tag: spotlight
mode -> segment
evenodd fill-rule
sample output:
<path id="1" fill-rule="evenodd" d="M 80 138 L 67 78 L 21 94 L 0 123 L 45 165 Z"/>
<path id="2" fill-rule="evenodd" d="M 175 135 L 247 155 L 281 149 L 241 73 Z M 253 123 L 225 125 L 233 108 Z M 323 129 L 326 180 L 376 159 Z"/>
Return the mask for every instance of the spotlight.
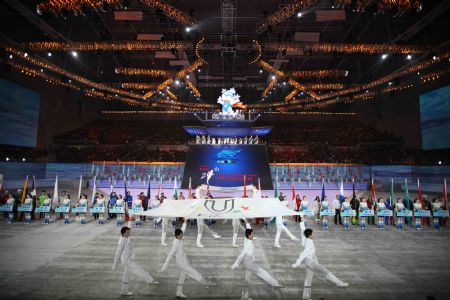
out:
<path id="1" fill-rule="evenodd" d="M 381 57 L 383 60 L 387 58 L 388 56 L 388 54 L 383 54 Z"/>
<path id="2" fill-rule="evenodd" d="M 412 58 L 412 55 L 408 54 L 406 58 L 409 60 L 413 59 Z"/>
<path id="3" fill-rule="evenodd" d="M 276 78 L 275 74 L 274 76 L 273 74 L 271 78 L 273 79 L 271 80 L 273 80 L 277 79 Z"/>
<path id="4" fill-rule="evenodd" d="M 7 158 L 4 160 L 9 161 L 10 160 L 9 157 L 5 157 Z"/>
<path id="5" fill-rule="evenodd" d="M 95 89 L 93 88 L 90 90 L 95 91 Z"/>
<path id="6" fill-rule="evenodd" d="M 346 70 L 344 75 L 346 76 L 344 77 L 347 77 L 349 73 L 349 72 L 350 71 Z"/>
<path id="7" fill-rule="evenodd" d="M 24 54 L 24 57 L 27 57 L 28 55 L 28 53 L 26 51 Z"/>
<path id="8" fill-rule="evenodd" d="M 302 17 L 302 13 L 300 12 L 298 12 L 297 15 L 297 17 L 300 17 L 298 18 Z"/>
<path id="9" fill-rule="evenodd" d="M 442 165 L 442 161 L 438 161 L 438 165 Z"/>
<path id="10" fill-rule="evenodd" d="M 179 85 L 180 83 L 179 79 L 178 81 L 177 79 L 175 82 L 176 85 Z"/>
<path id="11" fill-rule="evenodd" d="M 115 94 L 115 97 L 118 97 L 118 94 Z"/>
<path id="12" fill-rule="evenodd" d="M 69 79 L 68 82 L 71 83 L 72 81 L 73 80 Z"/>
<path id="13" fill-rule="evenodd" d="M 201 71 L 201 69 L 198 69 L 199 74 Z"/>
<path id="14" fill-rule="evenodd" d="M 185 30 L 186 32 L 190 32 L 191 31 L 191 27 L 186 27 Z"/>
<path id="15" fill-rule="evenodd" d="M 191 77 L 188 75 L 186 75 L 186 78 L 189 79 Z"/>
<path id="16" fill-rule="evenodd" d="M 259 73 L 262 74 L 263 72 L 262 68 L 261 70 L 260 68 Z M 9 57 L 12 58 L 12 55 Z"/>
<path id="17" fill-rule="evenodd" d="M 389 82 L 388 84 L 390 87 L 393 83 L 394 82 Z"/>
<path id="18" fill-rule="evenodd" d="M 24 158 L 22 158 L 22 161 L 25 162 L 27 160 Z"/>
<path id="19" fill-rule="evenodd" d="M 77 57 L 78 55 L 79 54 L 75 51 L 71 51 L 71 55 L 74 57 Z"/>
<path id="20" fill-rule="evenodd" d="M 433 56 L 432 59 L 435 60 L 438 58 L 435 56 Z"/>
<path id="21" fill-rule="evenodd" d="M 420 75 L 420 72 L 417 72 L 417 75 Z"/>
<path id="22" fill-rule="evenodd" d="M 40 69 L 40 72 L 44 72 L 44 70 L 42 69 Z"/>
<path id="23" fill-rule="evenodd" d="M 283 82 L 284 87 L 286 84 L 286 82 Z"/>
<path id="24" fill-rule="evenodd" d="M 9 56 L 9 59 L 12 59 L 13 57 L 13 55 L 11 53 Z"/>
<path id="25" fill-rule="evenodd" d="M 48 57 L 51 57 L 52 55 L 51 51 L 50 53 L 49 51 L 47 54 Z"/>

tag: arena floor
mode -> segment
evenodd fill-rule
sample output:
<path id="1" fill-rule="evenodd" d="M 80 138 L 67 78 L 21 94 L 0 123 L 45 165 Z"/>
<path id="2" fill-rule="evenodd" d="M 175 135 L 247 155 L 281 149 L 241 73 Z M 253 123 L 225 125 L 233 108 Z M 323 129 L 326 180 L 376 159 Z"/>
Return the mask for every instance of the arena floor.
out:
<path id="1" fill-rule="evenodd" d="M 450 295 L 450 286 L 448 282 L 450 271 L 449 249 L 450 233 L 448 229 L 438 232 L 428 228 L 420 232 L 408 229 L 402 232 L 389 228 L 382 233 L 372 225 L 366 233 L 353 226 L 348 232 L 332 225 L 328 231 L 324 231 L 313 224 L 315 243 L 319 261 L 343 280 L 351 283 L 349 288 L 339 288 L 320 278 L 314 278 L 312 293 L 313 299 L 448 299 Z M 74 222 L 64 226 L 61 221 L 45 226 L 38 222 L 28 225 L 17 223 L 8 225 L 3 219 L 0 228 L 0 284 L 2 288 L 1 299 L 113 299 L 120 298 L 122 267 L 115 271 L 111 270 L 120 229 L 110 222 L 99 228 L 92 219 L 84 228 Z M 207 234 L 203 238 L 204 249 L 195 248 L 196 227 L 188 228 L 185 239 L 185 243 L 190 261 L 207 279 L 215 281 L 219 284 L 207 289 L 188 277 L 183 292 L 191 299 L 240 299 L 243 277 L 242 267 L 234 271 L 230 268 L 242 248 L 231 248 L 231 222 L 224 224 L 219 223 L 214 229 L 223 237 L 215 240 Z M 273 247 L 275 227 L 267 229 L 254 225 L 257 262 L 277 278 L 285 286 L 280 290 L 274 290 L 254 276 L 250 292 L 252 299 L 300 299 L 305 272 L 304 267 L 292 270 L 291 265 L 298 257 L 300 246 L 282 235 L 281 243 L 284 248 L 278 249 Z M 145 222 L 142 227 L 131 230 L 137 260 L 160 284 L 155 287 L 133 279 L 129 290 L 135 293 L 132 299 L 173 299 L 175 295 L 177 272 L 173 261 L 165 273 L 159 272 L 172 243 L 165 247 L 160 245 L 160 228 L 154 228 L 151 222 Z M 290 222 L 289 227 L 294 234 L 300 234 L 297 224 Z M 239 241 L 242 246 L 244 234 L 240 233 Z"/>

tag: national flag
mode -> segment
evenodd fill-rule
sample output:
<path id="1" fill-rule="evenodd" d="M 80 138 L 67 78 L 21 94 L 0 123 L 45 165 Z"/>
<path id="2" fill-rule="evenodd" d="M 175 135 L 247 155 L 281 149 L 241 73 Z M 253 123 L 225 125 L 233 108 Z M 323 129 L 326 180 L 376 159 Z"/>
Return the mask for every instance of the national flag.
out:
<path id="1" fill-rule="evenodd" d="M 418 195 L 418 197 L 422 207 L 423 210 L 424 208 L 424 204 L 423 197 L 420 185 L 420 182 L 418 178 L 417 179 Z"/>
<path id="2" fill-rule="evenodd" d="M 375 201 L 376 203 L 376 188 L 374 183 L 374 179 L 372 177 L 371 180 L 371 196 L 374 202 Z"/>
<path id="3" fill-rule="evenodd" d="M 258 184 L 257 188 L 260 192 L 261 190 L 261 188 L 260 179 L 258 176 Z"/>
<path id="4" fill-rule="evenodd" d="M 446 179 L 444 179 L 443 188 L 442 187 L 443 195 L 443 206 L 446 211 L 447 207 L 447 192 Z"/>
<path id="5" fill-rule="evenodd" d="M 95 205 L 96 204 L 96 200 L 95 196 L 96 192 L 96 176 L 94 176 L 93 183 L 92 199 L 91 197 L 92 201 L 92 205 Z M 125 193 L 126 191 L 126 183 L 125 185 Z M 125 194 L 126 196 L 126 193 Z"/>
<path id="6" fill-rule="evenodd" d="M 78 195 L 77 199 L 80 199 L 81 195 L 82 181 L 82 176 L 80 175 L 79 187 L 78 191 Z"/>
<path id="7" fill-rule="evenodd" d="M 409 206 L 410 201 L 408 200 L 410 199 L 409 196 L 408 185 L 406 177 L 405 180 L 405 194 L 404 196 L 406 205 L 408 210 L 412 209 Z"/>
<path id="8" fill-rule="evenodd" d="M 173 199 L 178 198 L 177 180 L 177 177 L 175 172 L 174 176 L 174 180 L 173 193 L 172 195 Z"/>
<path id="9" fill-rule="evenodd" d="M 247 197 L 246 184 L 246 177 L 245 173 L 243 178 L 244 182 L 244 186 L 243 189 L 244 187 L 243 197 Z"/>
<path id="10" fill-rule="evenodd" d="M 20 201 L 21 204 L 23 204 L 28 192 L 27 189 L 28 191 L 28 175 L 27 175 L 25 180 L 23 189 Z"/>
<path id="11" fill-rule="evenodd" d="M 32 190 L 31 192 L 31 196 L 36 197 L 37 194 L 35 180 L 35 176 L 33 176 L 32 186 L 31 190 Z"/>
<path id="12" fill-rule="evenodd" d="M 291 177 L 291 191 L 292 189 L 291 202 L 290 200 L 289 205 L 291 209 L 295 209 L 295 205 L 296 193 L 294 183 L 292 176 Z"/>
<path id="13" fill-rule="evenodd" d="M 189 177 L 189 181 L 188 192 L 188 198 L 189 200 L 192 196 L 192 190 L 191 177 Z"/>
<path id="14" fill-rule="evenodd" d="M 150 175 L 148 175 L 147 193 L 146 198 L 147 196 L 147 202 L 148 208 L 151 208 L 152 206 L 151 189 L 151 184 Z"/>
<path id="15" fill-rule="evenodd" d="M 343 183 L 343 179 L 341 179 L 340 186 L 340 191 L 339 200 L 341 204 L 343 203 L 345 198 L 344 191 Z"/>
<path id="16" fill-rule="evenodd" d="M 352 189 L 353 193 L 352 195 L 352 199 L 356 199 L 356 195 L 355 184 L 355 180 L 353 177 L 352 182 Z"/>
<path id="17" fill-rule="evenodd" d="M 59 198 L 58 183 L 58 176 L 56 176 L 55 181 L 53 196 L 53 200 L 51 204 L 51 208 L 54 202 L 58 202 Z"/>
<path id="18" fill-rule="evenodd" d="M 162 177 L 160 177 L 160 184 L 158 190 L 158 199 L 161 195 L 162 191 Z"/>
<path id="19" fill-rule="evenodd" d="M 325 183 L 323 178 L 322 181 L 322 190 L 320 202 L 321 200 L 321 202 L 324 201 L 325 195 Z"/>
<path id="20" fill-rule="evenodd" d="M 279 197 L 278 182 L 278 175 L 277 173 L 276 178 L 274 193 L 274 198 L 278 198 Z"/>
<path id="21" fill-rule="evenodd" d="M 110 196 L 112 194 L 113 190 L 113 182 L 111 178 L 110 185 Z"/>
<path id="22" fill-rule="evenodd" d="M 393 179 L 392 177 L 391 182 L 390 197 L 389 195 L 390 199 L 391 207 L 393 208 L 395 207 L 395 203 L 394 188 L 394 184 Z"/>

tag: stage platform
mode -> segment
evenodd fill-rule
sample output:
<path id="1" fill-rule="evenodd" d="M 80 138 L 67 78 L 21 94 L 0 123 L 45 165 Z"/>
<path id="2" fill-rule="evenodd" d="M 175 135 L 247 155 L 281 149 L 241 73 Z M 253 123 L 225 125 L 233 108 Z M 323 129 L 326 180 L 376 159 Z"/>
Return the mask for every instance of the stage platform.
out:
<path id="1" fill-rule="evenodd" d="M 448 255 L 450 240 L 449 227 L 438 233 L 430 228 L 417 232 L 411 228 L 401 232 L 391 227 L 382 232 L 371 225 L 366 233 L 353 226 L 347 232 L 332 224 L 327 232 L 313 224 L 315 245 L 319 261 L 341 278 L 351 284 L 349 288 L 338 288 L 325 280 L 315 277 L 312 290 L 313 299 L 331 299 L 335 300 L 360 299 L 370 300 L 417 299 L 449 299 L 450 287 L 447 283 L 450 276 L 450 262 Z M 0 284 L 2 288 L 2 299 L 124 299 L 119 294 L 123 268 L 119 267 L 117 271 L 111 270 L 120 229 L 110 222 L 102 227 L 96 226 L 91 218 L 85 228 L 77 224 L 63 225 L 61 221 L 45 226 L 35 221 L 32 225 L 0 223 Z M 243 233 L 239 233 L 239 243 L 241 247 L 236 249 L 231 247 L 231 222 L 213 228 L 223 237 L 216 240 L 207 234 L 203 236 L 204 249 L 195 248 L 196 227 L 188 228 L 184 241 L 191 264 L 207 278 L 218 282 L 218 286 L 205 289 L 189 277 L 186 281 L 184 292 L 190 299 L 240 299 L 244 276 L 242 267 L 233 271 L 230 267 L 242 249 Z M 289 240 L 283 234 L 281 241 L 282 249 L 273 248 L 275 232 L 275 226 L 265 229 L 253 224 L 256 238 L 256 261 L 277 278 L 285 287 L 278 291 L 271 288 L 254 276 L 250 294 L 253 299 L 301 299 L 305 268 L 292 269 L 291 265 L 297 258 L 301 248 L 299 244 Z M 136 294 L 128 299 L 174 299 L 177 277 L 174 261 L 165 273 L 159 272 L 169 250 L 172 238 L 166 247 L 160 245 L 160 228 L 155 229 L 150 221 L 146 221 L 141 228 L 132 230 L 132 237 L 138 263 L 161 283 L 157 286 L 149 286 L 132 278 L 129 290 Z M 299 235 L 299 226 L 291 221 L 288 226 L 294 234 Z"/>

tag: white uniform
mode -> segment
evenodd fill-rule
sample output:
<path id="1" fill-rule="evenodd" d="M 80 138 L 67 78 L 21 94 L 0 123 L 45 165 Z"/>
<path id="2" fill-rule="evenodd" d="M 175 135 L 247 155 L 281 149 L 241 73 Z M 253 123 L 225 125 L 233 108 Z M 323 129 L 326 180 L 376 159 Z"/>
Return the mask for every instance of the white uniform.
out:
<path id="1" fill-rule="evenodd" d="M 49 224 L 50 218 L 50 212 L 45 212 L 44 215 L 44 224 Z M 48 198 L 47 197 L 44 201 L 44 206 L 50 206 L 51 204 L 52 199 Z"/>
<path id="2" fill-rule="evenodd" d="M 105 208 L 105 199 L 103 198 L 98 198 L 97 201 L 96 206 L 100 208 L 101 207 Z M 104 223 L 104 213 L 99 213 L 98 216 L 98 223 L 99 225 L 103 225 Z"/>
<path id="3" fill-rule="evenodd" d="M 198 234 L 197 237 L 197 247 L 203 248 L 204 247 L 201 243 L 202 234 L 204 229 L 205 228 L 206 228 L 206 232 L 207 231 L 216 239 L 221 238 L 221 236 L 207 226 L 205 227 L 205 224 L 204 219 L 198 219 L 200 218 L 196 219 L 197 223 Z"/>
<path id="4" fill-rule="evenodd" d="M 31 211 L 29 212 L 25 212 L 24 215 L 25 223 L 29 224 L 31 221 Z M 32 203 L 33 199 L 31 198 L 26 198 L 24 201 L 24 205 L 28 205 L 32 207 Z"/>
<path id="5" fill-rule="evenodd" d="M 285 232 L 288 236 L 290 239 L 295 241 L 299 239 L 293 235 L 283 223 L 283 219 L 282 216 L 276 216 L 275 219 L 276 223 L 276 227 L 277 231 L 276 232 L 275 243 L 275 247 L 279 248 L 281 247 L 279 243 L 280 237 L 282 232 Z"/>
<path id="6" fill-rule="evenodd" d="M 134 200 L 133 203 L 132 207 L 135 209 L 138 208 L 136 209 L 142 208 L 142 201 L 138 198 Z M 135 224 L 136 226 L 140 226 L 141 224 L 141 216 L 135 216 Z M 129 223 L 131 222 L 130 220 Z M 129 226 L 131 225 L 130 223 Z"/>
<path id="7" fill-rule="evenodd" d="M 379 217 L 378 220 L 378 226 L 380 229 L 384 229 L 384 221 L 385 217 Z M 378 202 L 377 205 L 377 211 L 381 211 L 386 209 L 385 204 L 384 202 Z"/>
<path id="8" fill-rule="evenodd" d="M 338 286 L 347 286 L 349 285 L 343 282 L 327 269 L 323 266 L 319 264 L 318 260 L 315 254 L 315 248 L 314 243 L 312 239 L 308 238 L 304 235 L 305 227 L 304 222 L 300 222 L 300 228 L 302 236 L 302 245 L 304 249 L 300 254 L 295 264 L 292 265 L 293 268 L 298 268 L 304 260 L 306 267 L 306 277 L 304 283 L 303 295 L 303 299 L 311 299 L 311 289 L 312 281 L 314 273 L 316 273 L 336 284 Z"/>
<path id="9" fill-rule="evenodd" d="M 69 212 L 67 213 L 63 213 L 64 219 L 64 224 L 69 224 L 70 214 L 70 199 L 64 199 L 62 205 L 64 207 L 69 207 Z"/>
<path id="10" fill-rule="evenodd" d="M 14 213 L 15 212 L 11 211 L 9 212 L 8 213 L 8 222 L 11 223 L 14 221 Z M 6 204 L 12 206 L 13 208 L 15 200 L 15 199 L 11 197 L 7 200 Z"/>
<path id="11" fill-rule="evenodd" d="M 238 247 L 237 243 L 237 239 L 239 231 L 239 228 L 242 228 L 240 223 L 240 219 L 232 219 L 233 234 L 233 238 L 232 245 L 234 247 Z"/>
<path id="12" fill-rule="evenodd" d="M 123 279 L 122 284 L 122 289 L 121 293 L 125 295 L 129 293 L 128 290 L 130 272 L 132 272 L 143 280 L 148 284 L 154 282 L 154 280 L 144 269 L 134 262 L 135 255 L 130 238 L 122 237 L 119 238 L 117 250 L 114 259 L 113 270 L 116 269 L 118 263 L 120 259 L 124 267 Z"/>
<path id="13" fill-rule="evenodd" d="M 254 253 L 254 245 L 252 240 L 245 238 L 244 241 L 244 249 L 238 257 L 235 262 L 231 267 L 231 269 L 237 268 L 242 262 L 245 270 L 245 277 L 246 283 L 243 292 L 242 299 L 249 299 L 249 293 L 248 284 L 250 284 L 252 275 L 254 273 L 269 284 L 274 287 L 280 287 L 279 282 L 274 278 L 265 270 L 256 264 L 255 254 Z M 246 228 L 250 229 L 250 225 L 246 224 Z"/>
<path id="14" fill-rule="evenodd" d="M 86 213 L 80 213 L 80 223 L 81 225 L 85 225 L 86 223 Z M 87 199 L 81 199 L 80 198 L 78 207 L 86 207 L 87 209 Z"/>
<path id="15" fill-rule="evenodd" d="M 170 251 L 162 268 L 161 271 L 162 272 L 166 270 L 171 259 L 175 257 L 177 267 L 179 268 L 180 272 L 176 294 L 177 297 L 184 297 L 182 290 L 186 276 L 187 275 L 203 284 L 208 284 L 207 282 L 197 270 L 190 266 L 187 257 L 183 242 L 182 240 L 175 238 L 173 244 L 171 251 Z M 187 223 L 183 223 L 181 230 L 185 233 Z"/>
<path id="16" fill-rule="evenodd" d="M 162 245 L 166 246 L 168 244 L 165 242 L 166 238 L 167 232 L 170 232 L 174 234 L 174 230 L 172 225 L 171 227 L 169 224 L 169 218 L 162 218 L 161 224 L 162 226 L 161 244 Z"/>
<path id="17" fill-rule="evenodd" d="M 433 211 L 441 210 L 442 208 L 442 203 L 439 201 L 437 201 L 431 204 L 434 204 L 432 205 Z M 433 223 L 436 230 L 439 230 L 440 228 L 439 219 L 441 218 L 435 217 L 433 219 Z"/>
<path id="18" fill-rule="evenodd" d="M 316 223 L 319 223 L 320 219 L 320 205 L 319 201 L 314 201 L 313 204 L 313 208 L 315 216 L 315 219 Z"/>

